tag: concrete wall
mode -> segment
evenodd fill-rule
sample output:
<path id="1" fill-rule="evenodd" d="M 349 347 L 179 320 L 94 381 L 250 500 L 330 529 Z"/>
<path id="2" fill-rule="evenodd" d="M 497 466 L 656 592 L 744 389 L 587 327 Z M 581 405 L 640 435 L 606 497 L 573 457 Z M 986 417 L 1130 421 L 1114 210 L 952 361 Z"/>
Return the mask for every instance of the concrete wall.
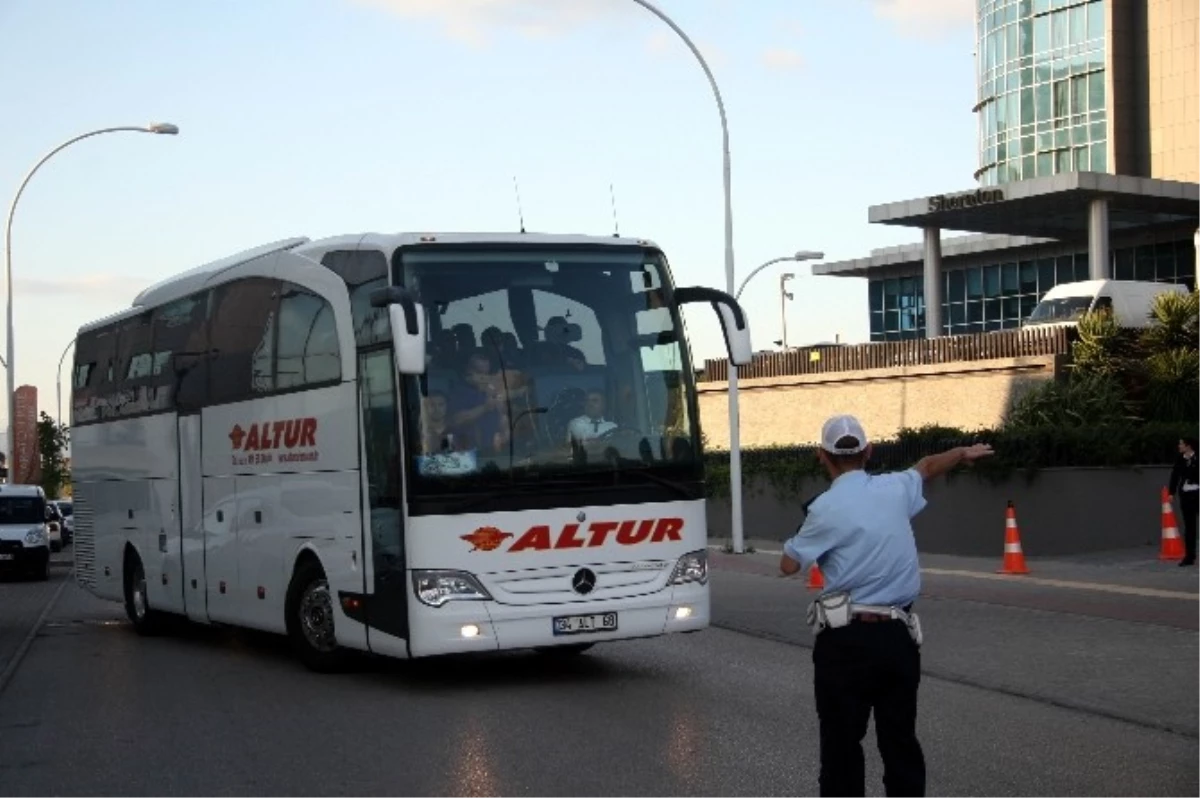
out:
<path id="1" fill-rule="evenodd" d="M 1030 482 L 1021 474 L 995 485 L 969 474 L 938 480 L 926 487 L 927 508 L 913 520 L 919 548 L 922 552 L 995 557 L 998 568 L 1003 554 L 1006 502 L 1013 500 L 1023 549 L 1027 556 L 1067 555 L 1142 546 L 1158 546 L 1161 535 L 1160 489 L 1168 482 L 1169 467 L 1148 467 L 1140 469 L 1051 469 L 1037 472 Z M 800 496 L 781 500 L 764 480 L 744 492 L 744 536 L 781 542 L 792 534 L 803 519 L 800 507 L 803 501 L 829 487 L 826 480 L 816 479 L 805 485 Z M 729 538 L 730 512 L 727 500 L 709 500 L 709 537 Z"/>
<path id="2" fill-rule="evenodd" d="M 973 430 L 998 426 L 1014 398 L 1030 388 L 1054 377 L 1064 364 L 1060 355 L 960 362 L 948 364 L 739 380 L 740 434 L 743 447 L 814 443 L 826 418 L 839 412 L 856 414 L 873 439 L 888 439 L 902 428 L 936 424 Z M 728 383 L 711 382 L 698 384 L 701 422 L 710 449 L 729 449 Z"/>

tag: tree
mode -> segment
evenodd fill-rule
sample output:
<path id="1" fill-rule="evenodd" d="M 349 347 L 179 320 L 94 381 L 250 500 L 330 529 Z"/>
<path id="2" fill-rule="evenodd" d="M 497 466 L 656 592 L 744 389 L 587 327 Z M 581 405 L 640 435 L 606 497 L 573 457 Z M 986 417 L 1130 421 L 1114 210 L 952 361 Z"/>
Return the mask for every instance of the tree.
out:
<path id="1" fill-rule="evenodd" d="M 66 463 L 66 452 L 69 441 L 69 427 L 58 423 L 42 410 L 37 427 L 37 435 L 41 466 L 41 486 L 49 498 L 57 500 L 63 487 L 70 483 L 70 476 Z"/>
<path id="2" fill-rule="evenodd" d="M 1197 394 L 1200 389 L 1200 355 L 1198 351 L 1198 328 L 1200 324 L 1200 301 L 1196 292 L 1186 294 L 1166 293 L 1157 296 L 1151 312 L 1152 323 L 1141 335 L 1138 368 L 1146 384 L 1145 416 L 1150 419 L 1166 421 L 1195 421 L 1197 417 Z"/>

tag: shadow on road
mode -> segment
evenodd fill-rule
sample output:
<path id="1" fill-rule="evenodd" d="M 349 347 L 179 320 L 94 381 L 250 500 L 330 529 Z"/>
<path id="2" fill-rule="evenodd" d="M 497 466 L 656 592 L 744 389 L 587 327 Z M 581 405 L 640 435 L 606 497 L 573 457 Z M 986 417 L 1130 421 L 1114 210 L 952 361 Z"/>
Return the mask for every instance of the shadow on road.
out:
<path id="1" fill-rule="evenodd" d="M 551 650 L 542 651 L 526 650 L 447 655 L 411 660 L 392 659 L 363 652 L 350 652 L 342 674 L 379 683 L 398 683 L 404 686 L 455 693 L 464 690 L 505 689 L 523 685 L 542 684 L 572 685 L 607 681 L 617 676 L 625 680 L 660 676 L 653 668 L 634 668 L 626 661 L 619 665 L 604 658 L 605 644 L 598 644 L 587 651 L 574 654 Z M 286 637 L 266 632 L 198 624 L 176 620 L 157 639 L 186 647 L 250 657 L 266 662 L 275 662 L 304 670 Z M 119 626 L 122 634 L 137 636 L 127 620 L 106 621 L 105 625 Z M 313 674 L 314 679 L 338 678 L 338 674 Z"/>

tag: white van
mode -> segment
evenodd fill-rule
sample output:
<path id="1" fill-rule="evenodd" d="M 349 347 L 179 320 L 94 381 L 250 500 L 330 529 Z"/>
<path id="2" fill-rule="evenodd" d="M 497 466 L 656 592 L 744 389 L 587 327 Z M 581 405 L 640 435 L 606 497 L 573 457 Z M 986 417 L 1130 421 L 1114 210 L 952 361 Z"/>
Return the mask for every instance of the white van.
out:
<path id="1" fill-rule="evenodd" d="M 1109 280 L 1105 279 L 1065 283 L 1051 287 L 1021 326 L 1074 326 L 1085 312 L 1110 308 L 1119 327 L 1130 328 L 1149 327 L 1154 299 L 1158 295 L 1166 292 L 1187 293 L 1187 286 L 1171 283 Z"/>
<path id="2" fill-rule="evenodd" d="M 48 570 L 51 542 L 45 495 L 41 486 L 2 484 L 0 488 L 0 566 L 19 570 L 42 580 L 48 579 Z"/>

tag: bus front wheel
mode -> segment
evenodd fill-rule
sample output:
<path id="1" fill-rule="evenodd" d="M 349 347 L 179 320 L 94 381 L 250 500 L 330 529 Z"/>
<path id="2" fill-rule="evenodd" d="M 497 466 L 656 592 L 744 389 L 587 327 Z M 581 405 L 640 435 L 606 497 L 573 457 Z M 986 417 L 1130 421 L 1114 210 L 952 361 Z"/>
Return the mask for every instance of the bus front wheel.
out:
<path id="1" fill-rule="evenodd" d="M 313 559 L 305 559 L 298 565 L 289 590 L 287 617 L 287 631 L 297 656 L 311 670 L 325 673 L 339 671 L 345 665 L 345 651 L 337 645 L 334 626 L 335 616 L 332 596 L 326 576 L 320 564 Z"/>

